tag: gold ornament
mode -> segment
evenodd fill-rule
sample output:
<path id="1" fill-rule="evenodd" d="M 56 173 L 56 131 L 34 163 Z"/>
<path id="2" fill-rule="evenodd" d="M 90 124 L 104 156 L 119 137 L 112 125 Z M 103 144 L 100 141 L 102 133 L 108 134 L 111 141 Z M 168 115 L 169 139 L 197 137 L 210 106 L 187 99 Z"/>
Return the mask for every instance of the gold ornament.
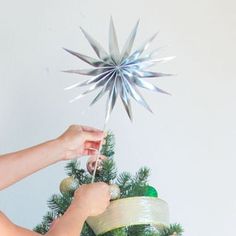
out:
<path id="1" fill-rule="evenodd" d="M 109 189 L 111 196 L 111 200 L 114 200 L 120 198 L 120 190 L 119 186 L 115 184 L 111 184 L 110 186 L 109 184 Z"/>
<path id="2" fill-rule="evenodd" d="M 69 177 L 68 177 L 62 180 L 60 184 L 60 192 L 63 194 L 71 192 L 73 192 L 78 188 L 79 184 L 78 180 L 71 176 Z"/>

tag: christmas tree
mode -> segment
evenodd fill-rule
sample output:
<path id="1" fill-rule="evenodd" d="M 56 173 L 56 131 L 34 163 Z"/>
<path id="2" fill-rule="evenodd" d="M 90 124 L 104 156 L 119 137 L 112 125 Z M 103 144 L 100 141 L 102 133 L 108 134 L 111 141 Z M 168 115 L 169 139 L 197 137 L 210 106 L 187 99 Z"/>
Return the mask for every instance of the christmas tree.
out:
<path id="1" fill-rule="evenodd" d="M 101 154 L 108 158 L 102 162 L 102 168 L 96 173 L 95 182 L 105 182 L 119 187 L 118 197 L 116 193 L 115 198 L 123 199 L 132 197 L 143 196 L 154 198 L 158 197 L 157 190 L 148 184 L 148 178 L 150 174 L 150 170 L 145 167 L 140 168 L 135 175 L 127 172 L 118 173 L 114 159 L 114 135 L 110 133 L 106 136 L 106 141 L 102 147 Z M 48 202 L 49 211 L 45 215 L 41 223 L 34 228 L 34 231 L 43 234 L 47 233 L 53 220 L 63 215 L 69 206 L 73 198 L 74 191 L 81 185 L 91 183 L 92 177 L 90 173 L 84 169 L 80 167 L 80 163 L 77 161 L 71 161 L 64 167 L 68 177 L 61 182 L 60 189 L 61 193 L 52 195 Z M 134 225 L 118 228 L 99 235 L 102 236 L 171 236 L 173 235 L 178 236 L 182 235 L 183 229 L 179 224 L 172 224 L 168 226 L 158 226 L 147 224 L 141 225 Z M 90 227 L 86 221 L 80 236 L 97 236 Z"/>

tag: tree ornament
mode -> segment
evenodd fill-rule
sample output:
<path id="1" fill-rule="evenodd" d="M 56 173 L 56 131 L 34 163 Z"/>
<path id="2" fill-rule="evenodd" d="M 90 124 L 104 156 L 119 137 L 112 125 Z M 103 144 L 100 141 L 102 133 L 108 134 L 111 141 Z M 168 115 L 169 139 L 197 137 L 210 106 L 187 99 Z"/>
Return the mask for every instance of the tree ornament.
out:
<path id="1" fill-rule="evenodd" d="M 102 166 L 102 162 L 107 159 L 107 157 L 103 155 L 99 155 L 98 159 L 97 161 L 97 156 L 92 156 L 88 159 L 87 164 L 87 171 L 92 175 L 94 171 L 96 164 L 96 160 L 97 162 L 97 171 L 101 170 Z"/>
<path id="2" fill-rule="evenodd" d="M 152 79 L 172 75 L 163 73 L 150 71 L 148 69 L 158 63 L 169 61 L 175 57 L 156 58 L 156 51 L 146 53 L 146 51 L 158 33 L 156 33 L 151 37 L 140 47 L 132 52 L 133 45 L 136 35 L 139 23 L 139 20 L 136 24 L 134 28 L 131 32 L 123 48 L 120 52 L 119 48 L 116 33 L 112 18 L 110 19 L 109 41 L 109 53 L 107 53 L 99 43 L 88 34 L 85 30 L 81 28 L 82 32 L 94 50 L 98 58 L 96 59 L 68 49 L 64 49 L 69 53 L 90 65 L 94 67 L 89 69 L 67 70 L 63 72 L 72 73 L 93 77 L 83 82 L 80 82 L 66 88 L 66 90 L 80 87 L 89 86 L 86 91 L 72 99 L 71 103 L 94 91 L 100 90 L 99 91 L 93 100 L 90 105 L 92 105 L 98 101 L 104 94 L 108 92 L 108 96 L 106 110 L 106 115 L 105 124 L 109 119 L 110 115 L 115 105 L 118 96 L 120 97 L 130 120 L 132 120 L 131 99 L 135 100 L 137 102 L 151 112 L 151 109 L 141 94 L 138 89 L 143 88 L 153 92 L 157 92 L 165 94 L 169 94 L 152 83 L 145 80 L 148 78 Z"/>
<path id="3" fill-rule="evenodd" d="M 120 190 L 119 186 L 115 184 L 111 184 L 110 186 L 109 184 L 109 189 L 111 196 L 111 200 L 119 199 L 120 197 Z"/>
<path id="4" fill-rule="evenodd" d="M 156 189 L 153 187 L 148 185 L 147 187 L 146 185 L 144 192 L 144 196 L 154 197 L 158 197 L 158 193 Z"/>
<path id="5" fill-rule="evenodd" d="M 79 187 L 79 184 L 78 180 L 71 176 L 69 177 L 68 177 L 62 180 L 60 184 L 60 192 L 63 194 L 73 192 Z"/>

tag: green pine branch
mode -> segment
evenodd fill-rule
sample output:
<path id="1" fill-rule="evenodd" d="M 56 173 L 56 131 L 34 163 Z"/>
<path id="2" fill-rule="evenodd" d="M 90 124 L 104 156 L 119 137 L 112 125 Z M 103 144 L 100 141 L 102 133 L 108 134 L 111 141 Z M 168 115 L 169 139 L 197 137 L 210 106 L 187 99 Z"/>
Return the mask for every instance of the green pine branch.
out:
<path id="1" fill-rule="evenodd" d="M 143 196 L 144 194 L 145 188 L 148 184 L 148 179 L 150 174 L 150 170 L 148 168 L 144 167 L 143 167 L 139 169 L 137 173 L 133 176 L 130 173 L 126 172 L 121 173 L 117 178 L 116 183 L 120 188 L 121 192 L 121 198 L 125 198 L 135 196 Z"/>
<path id="2" fill-rule="evenodd" d="M 37 225 L 34 229 L 34 231 L 44 235 L 45 234 L 47 233 L 50 228 L 50 226 L 54 219 L 56 219 L 56 215 L 51 211 L 49 213 L 48 211 L 44 217 L 43 215 L 43 219 L 41 223 L 42 224 Z"/>
<path id="3" fill-rule="evenodd" d="M 117 170 L 116 165 L 113 159 L 109 158 L 107 160 L 103 161 L 101 170 L 97 171 L 96 175 L 95 182 L 104 182 L 109 184 L 110 183 L 116 178 L 117 174 Z"/>
<path id="4" fill-rule="evenodd" d="M 95 178 L 95 182 L 104 182 L 109 184 L 110 183 L 117 177 L 117 170 L 115 162 L 113 158 L 115 151 L 114 153 L 115 140 L 114 135 L 110 132 L 108 132 L 108 134 L 105 139 L 105 143 L 103 145 L 100 153 L 108 158 L 106 160 L 102 162 L 102 166 L 101 170 L 97 171 L 96 174 Z"/>
<path id="5" fill-rule="evenodd" d="M 113 134 L 109 132 L 106 138 L 106 142 L 102 147 L 101 153 L 109 158 L 102 163 L 102 169 L 98 171 L 95 177 L 95 182 L 102 181 L 108 183 L 114 182 L 120 187 L 121 193 L 121 198 L 125 198 L 135 196 L 144 196 L 145 188 L 148 184 L 148 179 L 151 171 L 145 167 L 140 168 L 135 175 L 132 175 L 128 172 L 123 172 L 118 175 L 115 162 L 113 158 L 114 154 L 114 149 L 115 143 Z M 178 236 L 182 235 L 183 229 L 179 224 L 174 224 L 167 227 L 162 227 L 155 230 L 155 227 L 148 225 L 137 225 L 116 229 L 100 236 L 172 236 L 170 235 Z M 48 204 L 49 210 L 43 218 L 41 223 L 34 228 L 35 231 L 43 235 L 47 233 L 53 220 L 62 215 L 63 215 L 71 203 L 73 196 L 73 192 L 65 194 L 55 194 L 49 199 Z M 65 167 L 65 171 L 67 175 L 77 179 L 80 185 L 91 183 L 92 176 L 85 170 L 80 167 L 80 162 L 75 160 L 76 161 L 70 161 Z M 87 223 L 85 223 L 80 236 L 96 236 Z"/>
<path id="6" fill-rule="evenodd" d="M 64 214 L 67 209 L 70 205 L 72 200 L 72 197 L 70 193 L 66 194 L 55 194 L 50 198 L 48 202 L 48 206 L 52 211 L 55 215 L 59 216 Z"/>
<path id="7" fill-rule="evenodd" d="M 160 229 L 160 236 L 181 236 L 184 231 L 181 225 L 179 224 L 172 224 L 168 227 L 164 227 Z"/>
<path id="8" fill-rule="evenodd" d="M 183 232 L 183 231 L 182 227 L 178 224 L 173 224 L 169 226 L 163 226 L 145 225 L 136 225 L 115 229 L 99 236 L 181 236 Z"/>
<path id="9" fill-rule="evenodd" d="M 86 222 L 85 223 L 84 225 L 80 236 L 96 236 L 92 230 Z"/>
<path id="10" fill-rule="evenodd" d="M 119 186 L 120 190 L 121 198 L 125 198 L 129 193 L 132 188 L 132 178 L 131 174 L 127 172 L 122 172 L 124 173 L 119 174 L 117 178 L 116 183 Z"/>
<path id="11" fill-rule="evenodd" d="M 105 143 L 103 145 L 101 150 L 101 154 L 109 158 L 110 157 L 114 156 L 115 152 L 114 153 L 115 140 L 114 135 L 110 132 L 108 132 L 108 134 L 105 139 Z"/>
<path id="12" fill-rule="evenodd" d="M 65 168 L 64 168 L 67 175 L 70 176 L 74 177 L 78 175 L 79 174 L 81 173 L 79 173 L 80 167 L 80 162 L 76 160 L 71 160 L 73 161 L 69 161 L 66 165 Z"/>

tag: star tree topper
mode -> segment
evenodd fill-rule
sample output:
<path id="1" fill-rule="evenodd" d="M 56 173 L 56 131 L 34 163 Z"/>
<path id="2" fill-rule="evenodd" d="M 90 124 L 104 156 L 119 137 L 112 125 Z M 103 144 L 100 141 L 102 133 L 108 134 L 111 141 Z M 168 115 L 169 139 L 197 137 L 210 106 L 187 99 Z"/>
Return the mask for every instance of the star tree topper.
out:
<path id="1" fill-rule="evenodd" d="M 108 121 L 115 104 L 118 96 L 120 96 L 126 111 L 131 121 L 133 118 L 131 107 L 131 98 L 143 106 L 148 110 L 152 112 L 149 106 L 139 91 L 138 87 L 151 91 L 169 94 L 168 92 L 164 91 L 153 84 L 144 79 L 163 77 L 173 75 L 157 72 L 148 71 L 147 69 L 160 62 L 165 62 L 174 58 L 175 57 L 155 58 L 154 56 L 156 51 L 145 53 L 151 43 L 157 35 L 157 33 L 150 38 L 139 48 L 133 52 L 131 52 L 136 35 L 139 21 L 136 24 L 134 28 L 131 32 L 123 48 L 120 53 L 115 29 L 112 18 L 110 19 L 109 36 L 109 54 L 104 50 L 102 46 L 83 29 L 81 28 L 84 35 L 94 50 L 98 58 L 96 59 L 68 49 L 63 48 L 71 54 L 77 57 L 83 61 L 94 67 L 91 69 L 65 70 L 64 72 L 79 74 L 93 77 L 83 82 L 80 82 L 66 88 L 66 90 L 77 87 L 88 86 L 88 89 L 70 101 L 73 102 L 93 91 L 100 89 L 98 93 L 93 100 L 90 105 L 95 103 L 108 91 L 108 95 L 106 109 L 106 115 L 105 124 Z"/>

